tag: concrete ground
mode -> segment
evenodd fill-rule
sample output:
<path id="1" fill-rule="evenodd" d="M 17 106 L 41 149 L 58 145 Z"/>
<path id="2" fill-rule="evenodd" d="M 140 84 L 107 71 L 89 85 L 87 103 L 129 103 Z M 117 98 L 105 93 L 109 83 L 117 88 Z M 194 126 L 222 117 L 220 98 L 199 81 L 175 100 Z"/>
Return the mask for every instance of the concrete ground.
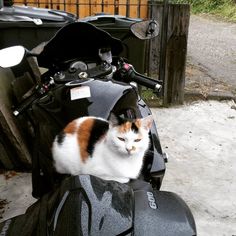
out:
<path id="1" fill-rule="evenodd" d="M 167 163 L 167 169 L 165 178 L 163 182 L 162 190 L 172 191 L 177 193 L 186 201 L 193 213 L 195 218 L 199 236 L 229 236 L 236 235 L 236 151 L 235 147 L 236 141 L 236 107 L 234 102 L 203 101 L 199 101 L 191 104 L 186 104 L 182 106 L 170 108 L 160 108 L 152 109 L 156 124 L 157 124 L 163 150 L 169 154 L 169 163 Z M 35 201 L 31 196 L 31 185 L 30 174 L 24 173 L 7 172 L 0 175 L 0 216 L 2 215 L 1 221 L 10 217 L 23 213 L 27 207 Z"/>
<path id="2" fill-rule="evenodd" d="M 31 194 L 32 189 L 31 184 L 31 174 L 29 173 L 22 173 L 11 171 L 7 171 L 9 172 L 4 172 L 0 174 L 0 223 L 4 220 L 24 213 L 27 207 L 31 205 L 32 203 L 36 201 L 37 200 L 33 198 Z"/>
<path id="3" fill-rule="evenodd" d="M 199 236 L 231 236 L 236 235 L 236 153 L 235 145 L 236 143 L 236 108 L 234 102 L 200 101 L 189 105 L 164 109 L 153 109 L 153 111 L 158 128 L 163 150 L 169 154 L 169 163 L 167 163 L 167 169 L 162 188 L 164 190 L 169 190 L 178 193 L 187 203 L 191 209 L 195 218 Z"/>

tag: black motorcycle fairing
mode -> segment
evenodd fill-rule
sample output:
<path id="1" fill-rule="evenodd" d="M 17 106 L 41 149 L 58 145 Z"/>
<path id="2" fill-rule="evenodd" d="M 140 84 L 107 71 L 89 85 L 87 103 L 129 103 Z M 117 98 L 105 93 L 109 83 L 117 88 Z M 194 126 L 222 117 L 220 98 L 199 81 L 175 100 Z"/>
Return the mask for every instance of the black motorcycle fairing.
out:
<path id="1" fill-rule="evenodd" d="M 59 236 L 63 235 L 78 236 L 85 236 L 89 235 L 93 236 L 102 235 L 111 236 L 118 235 L 153 236 L 157 235 L 166 236 L 192 236 L 196 235 L 196 226 L 192 215 L 188 207 L 180 197 L 174 193 L 154 190 L 149 183 L 138 180 L 133 181 L 129 184 L 123 184 L 113 181 L 106 181 L 96 177 L 87 175 L 80 175 L 78 176 L 71 176 L 64 180 L 56 190 L 45 195 L 28 209 L 25 214 L 16 217 L 8 220 L 0 224 L 0 235 L 11 236 L 19 235 L 24 236 L 34 235 L 37 236 Z"/>
<path id="2" fill-rule="evenodd" d="M 61 189 L 60 206 L 52 217 L 49 222 L 52 222 L 49 227 L 52 233 L 54 230 L 54 235 L 121 235 L 119 234 L 127 235 L 123 232 L 131 231 L 133 219 L 133 194 L 130 187 L 113 181 L 105 181 L 93 176 L 81 175 L 76 177 L 72 177 L 64 181 L 63 185 Z M 73 220 L 73 227 L 64 226 L 71 224 Z M 119 222 L 119 224 L 114 224 L 114 222 Z M 68 189 L 66 193 L 64 189 Z"/>
<path id="3" fill-rule="evenodd" d="M 122 43 L 120 40 L 113 37 L 105 31 L 89 23 L 81 22 L 75 22 L 67 25 L 60 29 L 50 41 L 45 45 L 43 50 L 37 57 L 39 66 L 47 68 L 51 68 L 56 65 L 60 65 L 64 62 L 69 60 L 78 58 L 82 60 L 88 60 L 99 61 L 98 53 L 100 48 L 111 48 L 112 55 L 119 55 L 123 49 Z"/>
<path id="4" fill-rule="evenodd" d="M 133 229 L 133 210 L 134 206 L 132 189 L 127 185 L 112 181 L 105 181 L 96 177 L 87 175 L 79 175 L 81 176 L 70 177 L 64 180 L 57 190 L 45 195 L 28 209 L 25 214 L 18 216 L 0 224 L 0 233 L 5 229 L 5 236 L 12 236 L 19 235 L 24 236 L 34 235 L 37 236 L 57 236 L 68 235 L 72 236 L 93 235 L 127 235 Z"/>
<path id="5" fill-rule="evenodd" d="M 156 126 L 156 125 L 153 121 L 153 124 L 151 128 L 150 137 L 150 147 L 145 156 L 146 157 L 144 162 L 143 173 L 145 179 L 151 182 L 156 189 L 159 189 L 161 185 L 165 172 L 166 168 L 160 141 Z M 141 114 L 141 117 L 145 117 L 152 114 L 151 110 L 149 108 L 145 102 L 141 99 L 138 102 L 138 108 Z"/>

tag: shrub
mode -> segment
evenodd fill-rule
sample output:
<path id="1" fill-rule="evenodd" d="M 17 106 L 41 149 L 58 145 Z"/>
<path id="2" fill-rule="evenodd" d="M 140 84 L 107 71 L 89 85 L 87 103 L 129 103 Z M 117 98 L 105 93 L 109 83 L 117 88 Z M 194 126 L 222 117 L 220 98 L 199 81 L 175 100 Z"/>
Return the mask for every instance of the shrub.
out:
<path id="1" fill-rule="evenodd" d="M 217 15 L 233 21 L 236 21 L 236 0 L 170 0 L 170 2 L 175 3 L 189 3 L 191 6 L 192 12 L 195 13 L 208 13 Z"/>

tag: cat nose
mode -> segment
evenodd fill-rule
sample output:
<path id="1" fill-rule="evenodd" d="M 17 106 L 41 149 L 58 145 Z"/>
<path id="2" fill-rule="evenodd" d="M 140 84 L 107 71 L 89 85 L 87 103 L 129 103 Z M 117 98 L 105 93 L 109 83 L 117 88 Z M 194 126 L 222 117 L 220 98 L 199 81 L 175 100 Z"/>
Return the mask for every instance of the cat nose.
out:
<path id="1" fill-rule="evenodd" d="M 134 148 L 132 147 L 130 148 L 126 147 L 127 153 L 128 151 L 129 155 Z"/>
<path id="2" fill-rule="evenodd" d="M 130 153 L 132 149 L 128 148 L 126 148 L 126 150 L 130 155 Z"/>

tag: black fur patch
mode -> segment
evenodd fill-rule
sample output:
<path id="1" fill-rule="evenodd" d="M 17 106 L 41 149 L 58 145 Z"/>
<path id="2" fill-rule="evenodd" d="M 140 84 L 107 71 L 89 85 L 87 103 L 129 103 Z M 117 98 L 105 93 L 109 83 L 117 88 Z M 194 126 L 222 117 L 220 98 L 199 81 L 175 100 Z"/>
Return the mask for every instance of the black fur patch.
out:
<path id="1" fill-rule="evenodd" d="M 117 116 L 117 125 L 119 125 L 119 126 L 126 123 L 127 122 L 133 123 L 134 119 L 124 118 L 123 118 L 119 116 Z"/>
<path id="2" fill-rule="evenodd" d="M 117 117 L 118 123 L 118 125 L 121 125 L 127 123 L 125 122 L 130 122 L 131 124 L 131 130 L 135 132 L 136 133 L 138 133 L 139 129 L 135 123 L 134 121 L 136 120 L 132 119 L 126 118 Z"/>
<path id="3" fill-rule="evenodd" d="M 139 129 L 135 123 L 133 122 L 132 121 L 131 130 L 132 130 L 136 133 L 138 133 Z"/>
<path id="4" fill-rule="evenodd" d="M 106 121 L 101 120 L 97 119 L 95 119 L 94 122 L 94 124 L 91 131 L 90 137 L 87 148 L 87 152 L 92 156 L 92 155 L 94 148 L 95 145 L 100 138 L 106 134 L 109 128 L 109 123 Z"/>
<path id="5" fill-rule="evenodd" d="M 65 138 L 65 134 L 62 130 L 57 136 L 57 142 L 59 145 L 63 145 L 62 144 Z"/>

